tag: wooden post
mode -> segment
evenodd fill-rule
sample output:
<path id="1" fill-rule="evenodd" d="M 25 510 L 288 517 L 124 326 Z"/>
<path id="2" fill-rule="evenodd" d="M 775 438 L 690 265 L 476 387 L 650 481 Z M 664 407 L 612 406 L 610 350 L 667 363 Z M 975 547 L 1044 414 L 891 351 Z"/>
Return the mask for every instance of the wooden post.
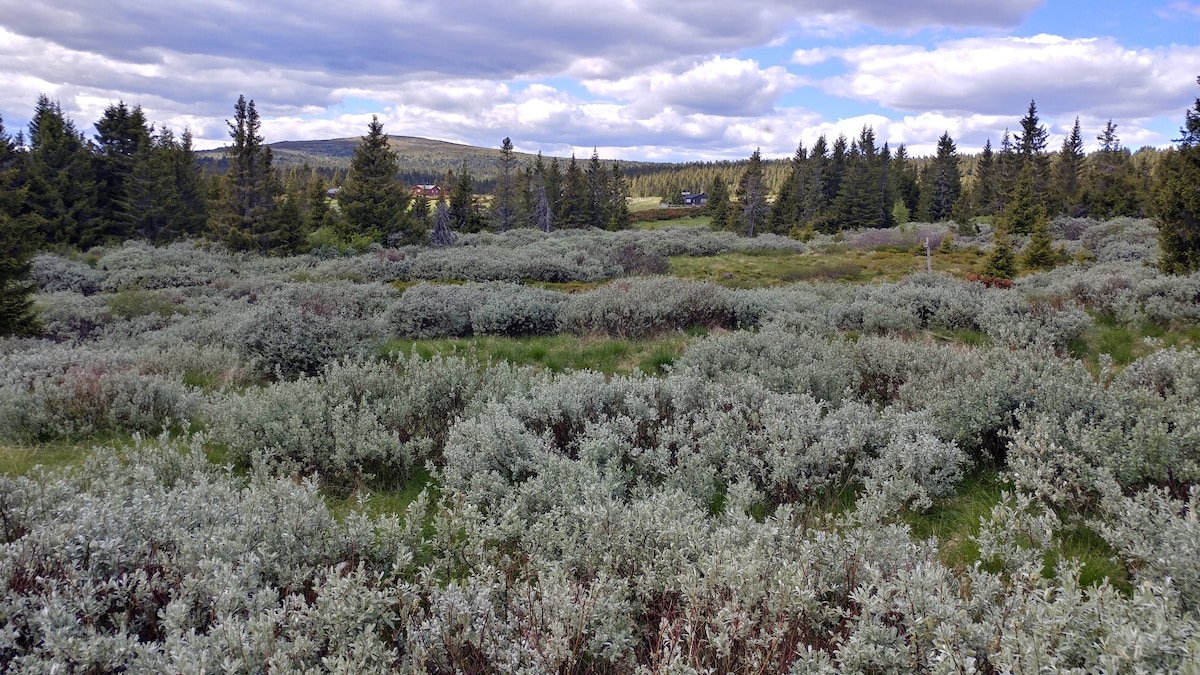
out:
<path id="1" fill-rule="evenodd" d="M 927 255 L 927 273 L 932 274 L 930 241 L 927 236 L 924 241 Z"/>

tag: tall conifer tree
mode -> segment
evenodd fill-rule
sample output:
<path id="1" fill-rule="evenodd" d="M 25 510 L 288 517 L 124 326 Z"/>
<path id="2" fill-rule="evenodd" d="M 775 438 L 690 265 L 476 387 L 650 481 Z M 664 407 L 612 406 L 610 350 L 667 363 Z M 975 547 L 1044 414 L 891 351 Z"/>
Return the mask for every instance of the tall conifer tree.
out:
<path id="1" fill-rule="evenodd" d="M 1162 176 L 1154 198 L 1153 212 L 1159 222 L 1160 266 L 1166 273 L 1183 274 L 1200 270 L 1200 98 L 1197 98 L 1192 109 L 1187 111 L 1176 151 L 1169 152 L 1163 159 Z"/>
<path id="2" fill-rule="evenodd" d="M 97 226 L 95 176 L 90 154 L 82 136 L 76 129 L 73 122 L 64 116 L 59 104 L 43 94 L 38 100 L 29 127 L 30 150 L 27 156 L 27 204 L 35 223 L 48 242 L 88 247 L 101 243 L 104 237 L 103 229 Z"/>
<path id="3" fill-rule="evenodd" d="M 247 101 L 243 94 L 236 103 L 234 121 L 227 121 L 232 144 L 227 150 L 229 168 L 222 181 L 221 200 L 213 216 L 211 226 L 216 238 L 234 250 L 267 253 L 276 247 L 273 214 L 276 199 L 283 191 L 274 170 L 271 150 L 263 145 L 263 138 L 260 134 L 261 123 L 253 101 Z"/>
<path id="4" fill-rule="evenodd" d="M 522 218 L 517 181 L 517 161 L 513 145 L 510 138 L 506 137 L 502 140 L 496 183 L 491 207 L 494 226 L 498 231 L 506 231 L 520 222 Z"/>
<path id="5" fill-rule="evenodd" d="M 764 179 L 760 152 L 757 148 L 752 154 L 740 180 L 737 191 L 740 207 L 740 223 L 744 231 L 745 236 L 752 237 L 758 233 L 758 229 L 766 222 L 769 215 L 769 207 L 767 201 L 767 189 Z"/>
<path id="6" fill-rule="evenodd" d="M 408 212 L 410 196 L 396 176 L 399 172 L 398 155 L 391 148 L 382 123 L 373 115 L 366 134 L 355 150 L 345 182 L 338 194 L 338 200 L 348 232 L 351 236 L 366 236 L 377 241 L 383 241 L 391 245 L 416 242 L 420 237 Z"/>

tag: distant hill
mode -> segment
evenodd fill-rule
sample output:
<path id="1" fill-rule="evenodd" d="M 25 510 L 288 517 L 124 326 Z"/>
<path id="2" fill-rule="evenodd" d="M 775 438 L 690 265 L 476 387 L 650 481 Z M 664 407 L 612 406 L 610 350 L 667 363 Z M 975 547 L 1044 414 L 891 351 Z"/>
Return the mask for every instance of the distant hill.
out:
<path id="1" fill-rule="evenodd" d="M 389 135 L 389 145 L 399 154 L 400 178 L 409 184 L 440 182 L 450 170 L 458 171 L 464 162 L 481 187 L 487 187 L 495 177 L 500 157 L 500 148 L 486 148 L 416 137 Z M 285 168 L 307 164 L 326 173 L 343 172 L 348 169 L 355 150 L 361 141 L 360 137 L 324 140 L 286 141 L 266 144 L 271 148 L 276 166 Z M 224 148 L 197 152 L 201 164 L 224 171 Z M 657 170 L 670 166 L 666 164 L 617 160 L 623 171 L 638 173 Z M 516 153 L 519 166 L 534 162 L 536 155 L 524 153 Z M 564 170 L 569 158 L 559 158 Z M 590 157 L 577 157 L 578 162 L 585 163 Z M 611 167 L 612 159 L 603 161 L 606 167 Z"/>

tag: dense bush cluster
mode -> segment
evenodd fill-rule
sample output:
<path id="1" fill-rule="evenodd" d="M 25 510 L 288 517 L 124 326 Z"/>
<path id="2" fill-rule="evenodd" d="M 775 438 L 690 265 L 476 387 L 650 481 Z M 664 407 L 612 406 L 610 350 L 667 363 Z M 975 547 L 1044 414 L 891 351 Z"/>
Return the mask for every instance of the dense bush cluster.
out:
<path id="1" fill-rule="evenodd" d="M 1200 315 L 1195 277 L 1164 278 L 1113 242 L 1140 235 L 1141 221 L 1061 221 L 1055 226 L 1066 244 L 1082 242 L 1096 260 L 1021 278 L 1007 290 L 930 274 L 869 286 L 809 283 L 745 291 L 651 274 L 570 294 L 522 284 L 510 265 L 555 257 L 574 275 L 660 272 L 660 257 L 728 250 L 723 234 L 670 231 L 480 234 L 442 256 L 412 248 L 348 258 L 259 259 L 178 245 L 97 250 L 80 260 L 41 255 L 37 264 L 45 339 L 7 339 L 0 354 L 0 446 L 126 438 L 120 447 L 96 448 L 83 467 L 0 480 L 0 669 L 16 672 L 597 672 L 1184 672 L 1200 659 L 1200 353 L 1191 347 L 1154 348 L 1123 366 L 1072 358 L 1073 345 L 1099 321 L 1122 326 L 1194 327 Z M 591 333 L 635 337 L 707 327 L 661 377 L 542 371 L 468 359 L 378 353 L 386 338 Z M 997 475 L 1006 492 L 980 520 L 966 564 L 946 554 L 953 543 L 918 537 L 909 524 L 975 479 Z M 1128 578 L 1092 583 L 1061 545 L 1082 532 L 1107 546 Z M 422 495 L 392 515 L 373 515 L 372 491 L 422 488 Z M 465 283 L 382 284 L 414 279 L 411 269 L 440 270 Z M 474 282 L 460 262 L 496 263 Z"/>

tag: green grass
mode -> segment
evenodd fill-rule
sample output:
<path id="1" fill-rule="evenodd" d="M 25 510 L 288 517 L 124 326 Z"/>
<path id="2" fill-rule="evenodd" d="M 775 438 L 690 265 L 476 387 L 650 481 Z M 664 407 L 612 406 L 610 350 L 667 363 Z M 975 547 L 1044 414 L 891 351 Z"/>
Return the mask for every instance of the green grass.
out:
<path id="1" fill-rule="evenodd" d="M 488 361 L 534 366 L 555 372 L 586 369 L 611 374 L 627 374 L 637 370 L 650 374 L 658 374 L 684 351 L 689 339 L 688 334 L 676 334 L 641 340 L 630 340 L 560 334 L 517 338 L 488 336 L 465 339 L 389 340 L 382 350 L 385 354 L 406 354 L 414 351 L 425 359 L 437 356 L 463 356 Z"/>
<path id="2" fill-rule="evenodd" d="M 979 548 L 972 538 L 979 533 L 980 518 L 988 518 L 993 507 L 1000 502 L 1002 492 L 1006 487 L 993 471 L 965 479 L 954 496 L 936 500 L 933 507 L 923 513 L 908 515 L 907 520 L 915 539 L 935 538 L 939 543 L 939 552 L 943 562 L 952 568 L 967 569 L 979 556 Z"/>
<path id="3" fill-rule="evenodd" d="M 936 500 L 932 508 L 921 514 L 910 514 L 905 518 L 915 539 L 935 538 L 939 543 L 939 552 L 942 562 L 953 569 L 966 570 L 979 558 L 979 549 L 973 538 L 979 533 L 980 519 L 989 517 L 992 509 L 1000 501 L 1002 492 L 1013 488 L 1001 481 L 997 473 L 988 471 L 965 479 L 954 496 Z M 1073 558 L 1082 562 L 1081 581 L 1082 585 L 1097 585 L 1106 579 L 1117 588 L 1127 591 L 1131 589 L 1127 570 L 1112 557 L 1116 554 L 1104 540 L 1085 526 L 1064 527 L 1060 535 L 1058 548 L 1047 556 L 1042 574 L 1052 576 L 1059 559 Z"/>
<path id="4" fill-rule="evenodd" d="M 631 197 L 627 199 L 628 208 L 630 212 L 638 212 L 652 210 L 659 208 L 662 201 L 660 197 Z"/>
<path id="5" fill-rule="evenodd" d="M 634 229 L 647 230 L 654 230 L 678 227 L 703 227 L 708 228 L 711 224 L 711 217 L 706 215 L 704 216 L 685 217 L 666 220 L 638 222 L 633 225 Z"/>
<path id="6" fill-rule="evenodd" d="M 429 488 L 436 491 L 437 486 L 431 474 L 423 467 L 418 467 L 411 477 L 399 485 L 385 485 L 378 482 L 367 482 L 352 492 L 344 495 L 325 492 L 326 502 L 336 517 L 343 518 L 353 511 L 361 511 L 372 516 L 391 514 L 403 514 L 407 507 L 418 498 L 421 492 Z"/>
<path id="7" fill-rule="evenodd" d="M 0 444 L 0 473 L 11 476 L 26 475 L 36 466 L 41 466 L 47 469 L 58 469 L 81 465 L 95 446 L 132 444 L 132 436 L 119 434 L 99 434 L 85 439 L 74 438 L 27 445 L 17 444 Z"/>
<path id="8" fill-rule="evenodd" d="M 92 446 L 91 443 L 84 444 L 71 442 L 58 442 L 31 446 L 11 445 L 0 445 L 0 473 L 11 476 L 26 475 L 36 466 L 42 466 L 49 469 L 56 469 L 80 464 Z"/>
<path id="9" fill-rule="evenodd" d="M 671 274 L 684 278 L 706 280 L 736 288 L 750 288 L 772 286 L 801 281 L 839 281 L 857 283 L 884 281 L 895 282 L 912 273 L 924 271 L 926 266 L 925 255 L 916 256 L 910 252 L 893 250 L 860 250 L 834 245 L 815 251 L 800 253 L 778 250 L 744 251 L 706 257 L 675 256 L 671 260 Z M 933 270 L 961 277 L 978 271 L 983 260 L 968 250 L 933 256 Z"/>
<path id="10" fill-rule="evenodd" d="M 1162 348 L 1174 347 L 1179 348 L 1200 347 L 1200 326 L 1187 326 L 1166 328 L 1152 324 L 1137 326 L 1120 323 L 1110 317 L 1100 317 L 1080 338 L 1070 345 L 1071 354 L 1094 369 L 1098 368 L 1101 355 L 1108 354 L 1116 366 L 1123 366 Z"/>

